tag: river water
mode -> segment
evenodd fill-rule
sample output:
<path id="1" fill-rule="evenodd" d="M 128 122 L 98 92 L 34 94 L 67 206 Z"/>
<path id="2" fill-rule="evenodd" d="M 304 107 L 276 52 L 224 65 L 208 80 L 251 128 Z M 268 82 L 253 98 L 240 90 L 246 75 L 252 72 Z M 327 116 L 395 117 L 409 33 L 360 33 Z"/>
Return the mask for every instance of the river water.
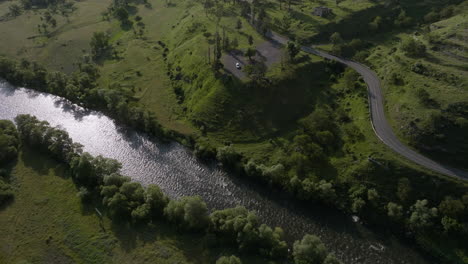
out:
<path id="1" fill-rule="evenodd" d="M 101 113 L 84 109 L 59 97 L 23 88 L 15 88 L 0 79 L 0 119 L 12 119 L 19 114 L 32 114 L 54 126 L 59 126 L 67 131 L 75 142 L 81 143 L 86 151 L 92 154 L 116 159 L 123 164 L 122 173 L 143 184 L 158 184 L 166 194 L 173 198 L 190 195 L 200 195 L 211 209 L 221 209 L 241 205 L 256 212 L 264 222 L 272 226 L 279 226 L 283 228 L 289 241 L 301 238 L 306 233 L 317 234 L 331 251 L 345 263 L 409 263 L 413 264 L 428 263 L 417 251 L 395 239 L 380 235 L 352 221 L 350 217 L 332 210 L 312 205 L 297 206 L 277 193 L 272 193 L 266 188 L 249 183 L 246 179 L 240 179 L 219 169 L 214 165 L 201 164 L 186 148 L 177 143 L 164 144 L 150 140 L 145 136 L 118 126 L 112 120 Z"/>

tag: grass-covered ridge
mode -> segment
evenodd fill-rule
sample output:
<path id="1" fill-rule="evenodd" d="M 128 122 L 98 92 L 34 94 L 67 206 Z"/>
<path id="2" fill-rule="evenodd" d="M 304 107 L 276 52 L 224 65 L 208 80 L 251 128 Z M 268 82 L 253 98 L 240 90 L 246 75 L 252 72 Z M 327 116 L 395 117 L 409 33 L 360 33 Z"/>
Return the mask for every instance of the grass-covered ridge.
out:
<path id="1" fill-rule="evenodd" d="M 395 130 L 400 137 L 414 148 L 437 160 L 458 167 L 466 169 L 466 157 L 468 153 L 468 141 L 466 140 L 468 116 L 467 100 L 468 96 L 467 59 L 466 54 L 462 54 L 467 47 L 467 43 L 462 40 L 466 38 L 466 33 L 461 29 L 467 26 L 465 19 L 468 12 L 466 2 L 453 8 L 452 15 L 441 18 L 436 18 L 435 22 L 426 24 L 422 29 L 395 34 L 392 40 L 383 41 L 378 47 L 374 48 L 368 62 L 372 64 L 383 80 L 386 98 L 387 114 Z M 412 42 L 420 45 L 426 50 L 421 54 L 413 54 L 405 50 L 405 46 Z"/>

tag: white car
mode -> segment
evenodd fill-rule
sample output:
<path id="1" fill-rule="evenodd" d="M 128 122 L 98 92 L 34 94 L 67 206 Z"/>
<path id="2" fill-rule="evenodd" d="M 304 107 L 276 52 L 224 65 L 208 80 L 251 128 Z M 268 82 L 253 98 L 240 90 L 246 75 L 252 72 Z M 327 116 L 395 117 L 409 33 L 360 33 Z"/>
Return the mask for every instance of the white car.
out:
<path id="1" fill-rule="evenodd" d="M 236 66 L 237 69 L 241 69 L 241 66 L 239 62 L 237 62 L 235 66 Z"/>

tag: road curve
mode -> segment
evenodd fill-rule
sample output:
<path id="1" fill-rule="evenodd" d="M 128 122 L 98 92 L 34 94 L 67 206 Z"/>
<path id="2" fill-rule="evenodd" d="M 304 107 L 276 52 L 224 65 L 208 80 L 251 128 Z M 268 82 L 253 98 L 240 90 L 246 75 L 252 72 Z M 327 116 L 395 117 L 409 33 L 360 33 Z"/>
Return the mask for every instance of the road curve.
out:
<path id="1" fill-rule="evenodd" d="M 321 57 L 340 62 L 357 71 L 363 78 L 368 88 L 368 98 L 370 107 L 369 108 L 371 116 L 371 122 L 375 133 L 380 140 L 389 147 L 401 155 L 414 162 L 424 167 L 433 171 L 453 177 L 465 180 L 468 180 L 468 172 L 442 165 L 414 151 L 400 141 L 399 141 L 385 117 L 383 97 L 379 79 L 375 72 L 374 72 L 367 67 L 354 61 L 341 58 L 335 56 L 318 50 L 311 47 L 304 46 L 300 48 L 305 52 L 310 53 Z M 286 45 L 288 41 L 288 39 L 273 32 L 270 32 L 267 36 L 273 41 Z"/>

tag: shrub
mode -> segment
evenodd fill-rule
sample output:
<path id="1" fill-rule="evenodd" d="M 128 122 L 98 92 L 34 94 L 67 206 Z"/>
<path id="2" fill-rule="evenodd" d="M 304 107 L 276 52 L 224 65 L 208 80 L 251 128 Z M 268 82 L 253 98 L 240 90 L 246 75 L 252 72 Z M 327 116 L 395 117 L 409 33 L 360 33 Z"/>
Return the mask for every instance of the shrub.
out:
<path id="1" fill-rule="evenodd" d="M 184 229 L 191 230 L 196 230 L 196 231 L 205 229 L 208 225 L 209 221 L 208 214 L 208 210 L 206 205 L 204 201 L 198 195 L 193 197 L 184 197 L 178 200 L 171 200 L 168 204 L 164 211 L 166 218 L 171 222 L 175 224 Z"/>
<path id="2" fill-rule="evenodd" d="M 234 256 L 226 257 L 228 256 L 221 256 L 216 262 L 216 264 L 242 264 L 241 260 L 238 257 Z"/>
<path id="3" fill-rule="evenodd" d="M 425 55 L 426 53 L 426 47 L 422 42 L 411 37 L 406 39 L 401 43 L 401 48 L 405 53 L 406 55 L 414 57 L 421 57 Z"/>
<path id="4" fill-rule="evenodd" d="M 294 263 L 297 264 L 323 263 L 327 255 L 327 251 L 325 246 L 322 242 L 317 236 L 306 234 L 302 240 L 294 242 L 293 249 L 293 253 Z"/>

